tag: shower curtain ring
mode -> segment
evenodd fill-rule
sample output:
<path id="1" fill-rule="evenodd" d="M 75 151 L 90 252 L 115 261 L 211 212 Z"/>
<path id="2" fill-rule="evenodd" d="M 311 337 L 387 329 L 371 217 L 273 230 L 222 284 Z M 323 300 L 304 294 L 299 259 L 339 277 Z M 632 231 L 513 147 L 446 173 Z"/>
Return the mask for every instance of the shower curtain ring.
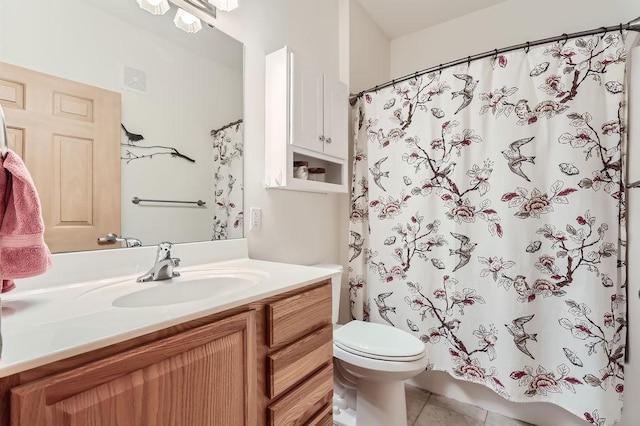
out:
<path id="1" fill-rule="evenodd" d="M 563 45 L 567 43 L 568 39 L 568 34 L 566 33 L 561 34 L 565 37 L 564 38 Z"/>
<path id="2" fill-rule="evenodd" d="M 394 78 L 392 81 L 392 86 L 395 90 L 396 88 L 396 84 L 395 86 L 396 82 Z"/>
<path id="3" fill-rule="evenodd" d="M 623 31 L 623 25 L 621 22 L 619 25 L 619 28 L 621 36 L 624 36 Z"/>
<path id="4" fill-rule="evenodd" d="M 443 64 L 441 64 L 440 63 L 439 68 L 438 70 L 440 75 L 442 74 Z"/>
<path id="5" fill-rule="evenodd" d="M 527 53 L 528 55 L 530 48 L 530 43 L 528 40 L 526 43 L 525 53 Z"/>
<path id="6" fill-rule="evenodd" d="M 498 49 L 494 49 L 494 55 L 493 57 L 494 61 L 497 60 L 498 54 Z"/>
<path id="7" fill-rule="evenodd" d="M 378 92 L 378 86 L 377 84 L 374 88 L 374 90 L 377 94 Z"/>
<path id="8" fill-rule="evenodd" d="M 468 56 L 467 59 L 467 66 L 470 67 L 471 57 L 472 56 Z"/>

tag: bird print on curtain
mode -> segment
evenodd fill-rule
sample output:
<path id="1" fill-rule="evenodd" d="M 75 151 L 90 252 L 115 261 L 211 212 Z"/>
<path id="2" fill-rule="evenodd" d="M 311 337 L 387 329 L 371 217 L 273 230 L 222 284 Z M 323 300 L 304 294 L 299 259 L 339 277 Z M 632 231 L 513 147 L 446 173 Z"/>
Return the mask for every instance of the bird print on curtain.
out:
<path id="1" fill-rule="evenodd" d="M 554 403 L 597 425 L 615 424 L 620 418 L 623 398 L 626 315 L 624 158 L 626 146 L 626 56 L 635 33 L 616 32 L 568 40 L 514 52 L 416 77 L 383 90 L 363 95 L 354 106 L 354 169 L 351 197 L 349 285 L 351 318 L 385 323 L 408 330 L 426 343 L 431 369 L 445 371 L 457 378 L 485 385 L 506 399 L 523 402 L 538 401 Z"/>
<path id="2" fill-rule="evenodd" d="M 213 175 L 214 191 L 214 212 L 212 232 L 212 240 L 223 240 L 233 238 L 242 238 L 243 234 L 243 150 L 243 122 L 238 123 L 212 133 L 214 156 L 214 171 Z"/>

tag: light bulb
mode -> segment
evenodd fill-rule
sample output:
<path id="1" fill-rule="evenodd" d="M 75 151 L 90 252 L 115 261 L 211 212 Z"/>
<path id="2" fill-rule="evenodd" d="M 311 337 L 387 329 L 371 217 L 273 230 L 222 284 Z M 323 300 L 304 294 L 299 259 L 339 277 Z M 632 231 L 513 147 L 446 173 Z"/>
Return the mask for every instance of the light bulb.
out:
<path id="1" fill-rule="evenodd" d="M 143 9 L 154 15 L 162 15 L 166 13 L 170 8 L 167 0 L 137 0 L 138 5 Z"/>
<path id="2" fill-rule="evenodd" d="M 230 11 L 238 7 L 238 0 L 208 0 L 209 3 L 213 5 L 218 9 L 222 11 Z"/>
<path id="3" fill-rule="evenodd" d="M 190 33 L 194 33 L 202 29 L 202 25 L 200 19 L 187 12 L 179 8 L 174 19 L 174 24 L 179 28 L 185 31 Z"/>

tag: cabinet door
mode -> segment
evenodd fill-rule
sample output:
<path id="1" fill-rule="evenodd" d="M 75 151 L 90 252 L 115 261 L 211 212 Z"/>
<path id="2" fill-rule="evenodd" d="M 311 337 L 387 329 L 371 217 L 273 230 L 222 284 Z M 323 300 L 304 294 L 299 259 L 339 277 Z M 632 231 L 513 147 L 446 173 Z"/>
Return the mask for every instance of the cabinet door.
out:
<path id="1" fill-rule="evenodd" d="M 293 145 L 319 152 L 323 152 L 323 143 L 324 139 L 323 128 L 323 109 L 322 105 L 323 87 L 323 78 L 321 74 L 301 58 L 291 52 L 291 128 L 292 136 L 290 140 Z"/>
<path id="2" fill-rule="evenodd" d="M 346 159 L 348 155 L 348 88 L 340 81 L 324 78 L 324 134 L 325 138 L 324 153 L 342 159 Z"/>
<path id="3" fill-rule="evenodd" d="M 16 426 L 177 426 L 252 425 L 256 423 L 256 373 L 255 324 L 253 312 L 247 312 L 158 341 L 75 369 L 14 388 L 11 392 L 11 425 Z"/>

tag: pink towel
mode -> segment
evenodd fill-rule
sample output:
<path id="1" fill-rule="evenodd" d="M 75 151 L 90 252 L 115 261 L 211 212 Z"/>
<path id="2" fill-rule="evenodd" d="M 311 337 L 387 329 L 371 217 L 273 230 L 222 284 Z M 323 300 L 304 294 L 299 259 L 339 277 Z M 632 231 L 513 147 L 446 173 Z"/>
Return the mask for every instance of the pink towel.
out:
<path id="1" fill-rule="evenodd" d="M 41 213 L 40 203 L 34 183 L 26 167 L 18 155 L 9 150 L 1 164 L 0 171 L 0 277 L 3 281 L 1 292 L 7 292 L 14 288 L 13 279 L 30 277 L 44 273 L 51 265 L 51 254 L 44 240 L 44 225 Z"/>

